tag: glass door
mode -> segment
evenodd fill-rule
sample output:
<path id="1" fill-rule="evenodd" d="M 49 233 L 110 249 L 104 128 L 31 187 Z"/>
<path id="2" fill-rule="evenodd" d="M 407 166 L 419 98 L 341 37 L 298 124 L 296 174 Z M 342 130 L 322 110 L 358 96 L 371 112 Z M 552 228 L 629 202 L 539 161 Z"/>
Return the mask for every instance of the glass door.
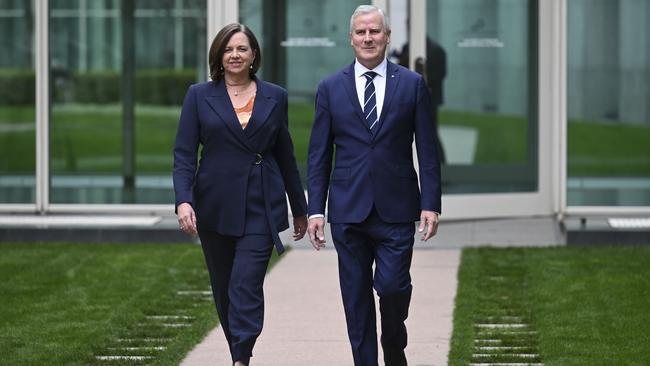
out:
<path id="1" fill-rule="evenodd" d="M 356 7 L 365 2 L 356 0 L 317 1 L 287 0 L 271 1 L 253 0 L 239 0 L 239 21 L 248 26 L 257 36 L 263 55 L 263 64 L 258 74 L 264 79 L 285 87 L 289 94 L 289 125 L 299 169 L 305 183 L 307 152 L 314 111 L 314 99 L 319 81 L 354 61 L 354 55 L 350 45 L 349 30 L 349 18 Z"/>
<path id="2" fill-rule="evenodd" d="M 392 16 L 393 28 L 391 59 L 422 74 L 428 84 L 434 106 L 442 160 L 443 194 L 443 209 L 445 217 L 458 218 L 489 217 L 544 214 L 551 213 L 550 207 L 543 199 L 540 174 L 546 174 L 539 168 L 540 142 L 538 110 L 538 17 L 537 0 L 431 0 L 425 1 L 391 2 L 389 10 Z M 409 36 L 400 36 L 403 31 Z"/>

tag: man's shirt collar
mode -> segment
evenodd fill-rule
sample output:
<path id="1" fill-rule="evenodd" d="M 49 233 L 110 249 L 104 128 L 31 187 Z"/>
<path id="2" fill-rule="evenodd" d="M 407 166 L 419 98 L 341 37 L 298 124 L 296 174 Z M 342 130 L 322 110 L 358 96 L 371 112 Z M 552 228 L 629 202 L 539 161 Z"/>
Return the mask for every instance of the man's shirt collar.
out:
<path id="1" fill-rule="evenodd" d="M 386 77 L 387 65 L 387 60 L 385 57 L 384 60 L 378 65 L 373 69 L 371 70 L 362 65 L 359 61 L 355 59 L 354 69 L 355 73 L 355 78 L 358 78 L 368 71 L 373 71 L 377 73 L 379 77 L 380 76 L 384 78 Z"/>

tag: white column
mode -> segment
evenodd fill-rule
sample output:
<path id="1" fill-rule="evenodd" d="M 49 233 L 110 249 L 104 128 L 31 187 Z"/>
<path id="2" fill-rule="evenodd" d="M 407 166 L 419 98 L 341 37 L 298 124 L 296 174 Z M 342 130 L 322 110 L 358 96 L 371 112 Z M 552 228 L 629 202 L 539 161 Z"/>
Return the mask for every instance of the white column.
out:
<path id="1" fill-rule="evenodd" d="M 567 53 L 566 48 L 567 29 L 566 18 L 567 0 L 547 0 L 539 2 L 539 87 L 538 122 L 539 144 L 539 183 L 540 193 L 548 197 L 552 205 L 552 211 L 561 217 L 566 212 L 567 151 L 566 72 Z"/>
<path id="2" fill-rule="evenodd" d="M 36 210 L 41 213 L 47 212 L 49 204 L 49 94 L 49 63 L 48 14 L 49 0 L 35 1 L 35 53 L 36 91 Z"/>
<path id="3" fill-rule="evenodd" d="M 206 39 L 207 43 L 206 52 L 206 56 L 208 55 L 211 44 L 214 38 L 221 28 L 230 23 L 239 21 L 239 0 L 207 0 L 207 35 Z M 209 62 L 208 65 L 208 71 L 207 75 L 209 75 Z"/>
<path id="4" fill-rule="evenodd" d="M 426 58 L 426 50 L 427 18 L 426 20 L 427 13 L 426 8 L 427 4 L 426 0 L 411 0 L 409 19 L 410 19 L 409 39 L 409 68 L 414 71 L 415 67 L 415 61 L 420 57 L 424 59 Z"/>
<path id="5" fill-rule="evenodd" d="M 238 0 L 207 0 L 207 35 L 208 49 L 219 30 L 224 26 L 230 23 L 239 21 L 239 4 Z"/>
<path id="6" fill-rule="evenodd" d="M 374 0 L 370 3 L 373 5 L 383 10 L 384 12 L 390 16 L 389 13 L 389 0 Z"/>

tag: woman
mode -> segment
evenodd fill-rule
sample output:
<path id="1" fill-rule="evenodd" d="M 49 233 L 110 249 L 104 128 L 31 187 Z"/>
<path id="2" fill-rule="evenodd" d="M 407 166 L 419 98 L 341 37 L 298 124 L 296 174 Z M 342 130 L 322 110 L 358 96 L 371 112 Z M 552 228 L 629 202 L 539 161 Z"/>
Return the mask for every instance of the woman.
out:
<path id="1" fill-rule="evenodd" d="M 174 186 L 176 198 L 176 210 L 181 230 L 189 234 L 199 236 L 209 272 L 216 308 L 229 345 L 234 366 L 248 365 L 254 344 L 262 329 L 263 319 L 263 281 L 273 246 L 281 254 L 284 249 L 277 233 L 288 228 L 288 216 L 285 191 L 288 195 L 293 215 L 294 239 L 299 240 L 304 236 L 307 226 L 306 203 L 294 155 L 292 142 L 288 131 L 287 92 L 282 88 L 254 76 L 261 64 L 261 50 L 254 34 L 245 25 L 234 23 L 224 27 L 213 40 L 209 53 L 210 74 L 212 81 L 191 86 L 186 95 L 181 114 L 174 150 Z M 200 145 L 202 149 L 197 171 L 197 153 Z"/>

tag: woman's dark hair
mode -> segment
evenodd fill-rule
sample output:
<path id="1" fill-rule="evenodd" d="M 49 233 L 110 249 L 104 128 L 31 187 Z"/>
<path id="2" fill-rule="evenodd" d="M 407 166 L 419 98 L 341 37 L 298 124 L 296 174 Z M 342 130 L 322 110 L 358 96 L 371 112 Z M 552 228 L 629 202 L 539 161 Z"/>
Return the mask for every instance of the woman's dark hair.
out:
<path id="1" fill-rule="evenodd" d="M 240 32 L 244 33 L 248 38 L 251 48 L 255 55 L 252 65 L 252 68 L 249 72 L 251 77 L 255 74 L 261 65 L 262 56 L 258 41 L 252 31 L 245 25 L 238 23 L 232 23 L 223 27 L 217 34 L 212 42 L 209 52 L 209 62 L 210 76 L 212 80 L 217 81 L 223 77 L 222 59 L 227 45 L 233 35 Z"/>

